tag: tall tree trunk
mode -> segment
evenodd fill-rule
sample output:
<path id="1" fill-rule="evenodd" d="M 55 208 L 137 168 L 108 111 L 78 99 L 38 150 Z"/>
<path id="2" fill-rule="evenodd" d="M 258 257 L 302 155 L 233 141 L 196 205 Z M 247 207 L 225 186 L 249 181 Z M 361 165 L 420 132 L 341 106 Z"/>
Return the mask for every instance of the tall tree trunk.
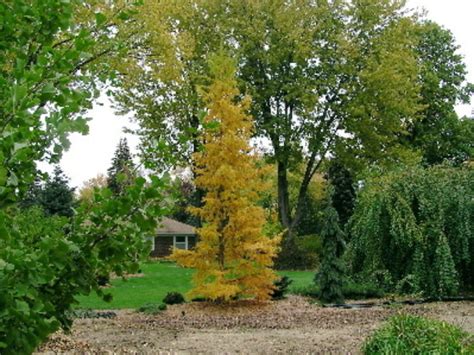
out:
<path id="1" fill-rule="evenodd" d="M 290 206 L 289 195 L 287 170 L 287 165 L 283 162 L 278 162 L 277 167 L 278 197 L 278 206 L 279 218 L 280 222 L 284 228 L 289 230 L 291 227 L 291 210 Z"/>

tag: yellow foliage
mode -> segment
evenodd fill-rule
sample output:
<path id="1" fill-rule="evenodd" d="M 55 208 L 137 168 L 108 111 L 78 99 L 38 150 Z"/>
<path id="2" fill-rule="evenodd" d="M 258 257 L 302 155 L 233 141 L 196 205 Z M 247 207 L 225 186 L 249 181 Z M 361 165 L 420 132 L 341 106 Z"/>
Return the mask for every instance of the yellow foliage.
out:
<path id="1" fill-rule="evenodd" d="M 89 203 L 92 199 L 95 187 L 99 189 L 107 187 L 107 178 L 106 176 L 102 174 L 98 174 L 97 176 L 90 179 L 85 182 L 84 182 L 83 186 L 79 191 L 79 200 L 86 203 Z"/>
<path id="2" fill-rule="evenodd" d="M 202 138 L 205 143 L 203 151 L 194 155 L 197 171 L 196 186 L 206 191 L 202 207 L 191 210 L 206 223 L 198 230 L 199 242 L 193 251 L 174 250 L 170 258 L 187 267 L 197 268 L 193 281 L 195 286 L 188 296 L 201 296 L 214 300 L 228 300 L 240 296 L 252 296 L 258 299 L 268 299 L 273 288 L 273 281 L 278 278 L 271 268 L 278 251 L 280 237 L 270 238 L 264 236 L 262 230 L 265 223 L 264 210 L 255 204 L 263 188 L 262 173 L 257 167 L 255 156 L 251 155 L 249 143 L 253 127 L 252 118 L 245 114 L 250 102 L 248 97 L 237 103 L 239 93 L 235 79 L 235 66 L 227 56 L 215 55 L 210 61 L 211 85 L 201 92 L 207 105 L 208 111 L 204 121 L 205 130 Z"/>

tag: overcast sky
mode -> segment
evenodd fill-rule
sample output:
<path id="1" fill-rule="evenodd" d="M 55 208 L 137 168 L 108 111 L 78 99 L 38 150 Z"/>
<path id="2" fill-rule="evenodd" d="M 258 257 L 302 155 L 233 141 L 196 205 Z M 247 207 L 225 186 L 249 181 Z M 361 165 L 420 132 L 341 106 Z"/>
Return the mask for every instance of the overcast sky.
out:
<path id="1" fill-rule="evenodd" d="M 116 146 L 121 137 L 127 137 L 133 152 L 138 143 L 137 137 L 124 134 L 123 127 L 132 127 L 127 117 L 116 116 L 107 99 L 102 99 L 103 106 L 97 105 L 90 111 L 89 116 L 93 118 L 91 122 L 89 135 L 85 136 L 75 134 L 71 135 L 71 148 L 64 155 L 61 161 L 61 166 L 65 172 L 71 179 L 71 186 L 81 187 L 83 182 L 101 173 L 105 174 L 108 168 Z M 474 83 L 474 42 L 472 38 L 474 31 L 474 0 L 408 0 L 408 7 L 415 8 L 424 7 L 428 12 L 428 17 L 452 31 L 460 47 L 459 52 L 463 55 L 469 71 L 468 80 Z M 467 105 L 456 108 L 460 115 L 470 115 L 472 105 Z"/>

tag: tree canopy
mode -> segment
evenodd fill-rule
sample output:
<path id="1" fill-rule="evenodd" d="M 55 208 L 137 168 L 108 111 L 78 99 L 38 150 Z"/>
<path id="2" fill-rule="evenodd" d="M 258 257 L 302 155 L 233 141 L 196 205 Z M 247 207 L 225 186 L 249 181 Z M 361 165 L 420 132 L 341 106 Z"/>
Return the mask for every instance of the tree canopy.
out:
<path id="1" fill-rule="evenodd" d="M 415 19 L 402 13 L 403 3 L 373 0 L 325 2 L 249 1 L 233 0 L 224 2 L 184 0 L 165 4 L 145 0 L 143 11 L 138 14 L 137 24 L 142 35 L 136 39 L 140 49 L 121 64 L 120 70 L 125 74 L 116 96 L 124 111 L 133 109 L 141 126 L 145 151 L 153 151 L 153 147 L 169 147 L 189 162 L 190 153 L 199 149 L 199 113 L 205 104 L 198 94 L 198 87 L 205 84 L 208 71 L 207 58 L 221 48 L 225 48 L 237 62 L 237 76 L 241 92 L 252 96 L 250 111 L 255 120 L 254 136 L 270 145 L 266 152 L 272 157 L 277 169 L 279 218 L 288 235 L 292 235 L 301 218 L 309 183 L 329 154 L 336 152 L 354 157 L 358 163 L 380 161 L 390 164 L 414 157 L 398 137 L 405 135 L 420 110 L 417 60 L 414 48 L 417 44 Z M 289 200 L 288 172 L 299 164 L 304 164 L 304 173 L 299 184 L 299 197 L 293 205 Z"/>
<path id="2" fill-rule="evenodd" d="M 419 41 L 416 48 L 416 53 L 420 63 L 419 79 L 421 88 L 421 101 L 423 108 L 420 113 L 420 119 L 412 124 L 409 130 L 408 141 L 414 148 L 419 150 L 422 155 L 424 163 L 429 165 L 438 164 L 447 161 L 458 165 L 474 156 L 474 121 L 467 119 L 460 119 L 455 110 L 455 105 L 459 103 L 469 103 L 470 97 L 474 92 L 474 85 L 466 81 L 467 69 L 462 56 L 458 51 L 454 36 L 450 31 L 431 21 L 427 21 L 419 24 L 418 35 Z"/>

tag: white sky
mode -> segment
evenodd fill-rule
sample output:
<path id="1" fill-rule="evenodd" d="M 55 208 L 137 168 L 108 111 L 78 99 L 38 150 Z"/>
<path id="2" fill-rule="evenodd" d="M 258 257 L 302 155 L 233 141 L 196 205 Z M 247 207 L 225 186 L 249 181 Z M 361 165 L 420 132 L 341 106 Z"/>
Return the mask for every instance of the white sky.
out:
<path id="1" fill-rule="evenodd" d="M 101 173 L 105 174 L 110 164 L 114 152 L 120 138 L 126 136 L 133 153 L 138 143 L 138 138 L 134 136 L 123 134 L 123 128 L 132 126 L 126 117 L 115 115 L 107 99 L 102 99 L 103 106 L 97 105 L 88 113 L 93 119 L 90 123 L 90 133 L 86 136 L 75 134 L 71 135 L 71 148 L 64 155 L 61 161 L 61 165 L 66 175 L 70 177 L 72 186 L 81 187 L 83 182 Z M 464 59 L 469 71 L 468 80 L 474 83 L 474 42 L 471 38 L 474 34 L 474 0 L 407 0 L 407 7 L 416 8 L 424 7 L 428 12 L 427 17 L 451 30 L 460 46 L 459 52 L 464 55 Z M 471 105 L 466 105 L 457 107 L 459 115 L 471 115 Z"/>

